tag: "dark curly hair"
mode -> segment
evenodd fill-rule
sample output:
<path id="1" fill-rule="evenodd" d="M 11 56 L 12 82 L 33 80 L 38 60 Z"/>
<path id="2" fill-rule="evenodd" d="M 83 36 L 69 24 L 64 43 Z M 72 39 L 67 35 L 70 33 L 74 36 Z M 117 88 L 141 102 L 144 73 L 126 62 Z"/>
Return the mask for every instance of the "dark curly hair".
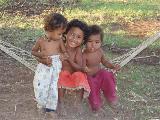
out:
<path id="1" fill-rule="evenodd" d="M 88 39 L 91 35 L 95 35 L 100 34 L 101 40 L 103 43 L 103 39 L 104 35 L 103 31 L 100 26 L 96 25 L 92 25 L 90 26 L 89 26 Z"/>
<path id="2" fill-rule="evenodd" d="M 84 40 L 83 44 L 86 44 L 87 40 L 88 32 L 88 25 L 84 22 L 77 19 L 75 19 L 71 20 L 68 24 L 65 32 L 66 35 L 72 27 L 76 27 L 82 30 L 84 35 L 83 41 Z"/>
<path id="3" fill-rule="evenodd" d="M 62 26 L 62 29 L 66 28 L 67 24 L 67 19 L 62 15 L 58 13 L 51 13 L 50 15 L 46 16 L 46 18 L 44 20 L 44 30 L 47 31 L 52 31 L 58 28 L 61 28 Z"/>

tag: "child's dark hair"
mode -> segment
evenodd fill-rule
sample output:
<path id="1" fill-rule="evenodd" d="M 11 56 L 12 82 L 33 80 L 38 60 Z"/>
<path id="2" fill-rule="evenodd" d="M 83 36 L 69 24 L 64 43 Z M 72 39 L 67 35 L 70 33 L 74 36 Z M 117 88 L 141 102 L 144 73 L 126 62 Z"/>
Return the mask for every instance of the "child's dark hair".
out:
<path id="1" fill-rule="evenodd" d="M 44 30 L 47 31 L 52 31 L 58 28 L 61 28 L 62 26 L 62 29 L 66 28 L 67 24 L 67 19 L 62 15 L 58 13 L 53 13 L 49 15 L 44 19 Z"/>
<path id="2" fill-rule="evenodd" d="M 67 34 L 69 30 L 73 27 L 76 27 L 82 30 L 84 34 L 84 36 L 83 40 L 84 40 L 83 44 L 86 44 L 87 40 L 88 32 L 88 25 L 84 22 L 77 19 L 75 19 L 71 20 L 68 24 L 65 32 L 65 34 Z"/>
<path id="3" fill-rule="evenodd" d="M 90 27 L 89 25 L 89 30 L 88 37 L 92 36 L 90 35 L 95 35 L 100 34 L 101 40 L 103 43 L 103 39 L 104 35 L 103 31 L 100 26 L 96 25 L 91 25 Z"/>

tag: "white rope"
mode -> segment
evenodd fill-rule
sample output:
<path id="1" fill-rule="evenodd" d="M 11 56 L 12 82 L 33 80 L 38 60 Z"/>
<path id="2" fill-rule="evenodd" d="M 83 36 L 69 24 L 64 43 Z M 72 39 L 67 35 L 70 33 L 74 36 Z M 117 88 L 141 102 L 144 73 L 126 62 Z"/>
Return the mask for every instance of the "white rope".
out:
<path id="1" fill-rule="evenodd" d="M 1 40 L 0 41 L 0 49 L 10 56 L 18 61 L 34 72 L 35 70 L 35 64 L 36 66 L 35 61 L 36 61 L 31 54 L 31 53 L 20 48 L 14 46 Z M 111 61 L 114 62 L 119 62 L 121 67 L 123 67 L 125 65 L 137 55 L 151 44 L 155 41 L 159 39 L 160 37 L 160 32 L 158 32 L 158 33 L 152 36 L 145 41 L 137 47 L 134 49 L 133 49 L 127 53 Z M 142 96 L 140 96 L 138 97 L 142 99 L 143 100 L 144 100 Z M 136 96 L 138 95 L 132 94 L 135 96 Z M 16 111 L 16 107 L 15 105 L 15 109 Z"/>
<path id="2" fill-rule="evenodd" d="M 122 67 L 128 63 L 130 61 L 142 51 L 154 42 L 160 38 L 160 32 L 158 32 L 158 33 L 153 36 L 152 36 L 145 41 L 136 48 L 134 52 L 125 59 L 121 61 L 120 66 Z"/>
<path id="3" fill-rule="evenodd" d="M 31 53 L 20 48 L 14 46 L 8 43 L 1 40 L 0 41 L 0 49 L 7 54 L 13 58 L 18 61 L 22 64 L 28 68 L 33 71 L 35 70 L 36 62 L 36 60 L 32 57 Z"/>
<path id="4" fill-rule="evenodd" d="M 26 54 L 31 55 L 31 53 L 22 49 L 11 44 L 3 41 L 1 40 L 0 39 L 0 44 L 4 45 L 9 47 L 9 49 L 18 50 L 19 52 L 28 53 Z"/>
<path id="5" fill-rule="evenodd" d="M 13 52 L 7 49 L 5 48 L 7 47 L 5 47 L 0 44 L 0 49 L 10 56 L 18 61 L 24 65 L 31 70 L 34 71 L 34 70 L 33 66 L 26 61 L 22 58 L 17 55 Z"/>
<path id="6" fill-rule="evenodd" d="M 127 53 L 120 56 L 112 60 L 113 63 L 120 63 L 120 65 L 122 61 L 123 61 L 128 57 L 132 55 L 134 57 L 130 57 L 131 59 L 128 58 L 129 61 L 137 55 L 142 51 L 148 46 L 154 42 L 154 41 L 158 40 L 159 37 L 160 39 L 160 32 L 158 32 L 158 33 L 152 36 L 146 40 L 138 46 L 137 47 L 132 49 L 132 50 Z"/>
<path id="7" fill-rule="evenodd" d="M 1 40 L 0 41 L 0 49 L 10 56 L 18 61 L 24 65 L 31 70 L 34 71 L 35 69 L 36 60 L 33 57 L 30 52 L 27 51 L 20 48 L 14 46 L 8 43 Z M 125 65 L 137 55 L 147 47 L 155 41 L 160 38 L 160 32 L 158 32 L 158 33 L 152 36 L 142 43 L 137 47 L 133 49 L 127 53 L 123 55 L 112 60 L 113 63 L 119 63 L 122 68 Z"/>

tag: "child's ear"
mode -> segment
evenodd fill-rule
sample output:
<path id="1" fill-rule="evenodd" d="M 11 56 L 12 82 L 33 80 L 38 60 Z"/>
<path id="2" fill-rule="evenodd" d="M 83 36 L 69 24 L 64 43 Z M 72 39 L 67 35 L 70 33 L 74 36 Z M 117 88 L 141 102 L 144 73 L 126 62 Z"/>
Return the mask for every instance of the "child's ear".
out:
<path id="1" fill-rule="evenodd" d="M 63 42 L 64 41 L 65 44 L 66 42 L 66 34 L 63 34 L 62 37 Z"/>

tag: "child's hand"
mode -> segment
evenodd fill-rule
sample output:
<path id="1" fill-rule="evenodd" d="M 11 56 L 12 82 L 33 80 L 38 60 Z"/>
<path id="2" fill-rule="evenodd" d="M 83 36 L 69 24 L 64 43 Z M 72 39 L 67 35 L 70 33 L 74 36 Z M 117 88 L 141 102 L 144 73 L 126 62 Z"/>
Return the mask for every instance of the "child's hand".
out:
<path id="1" fill-rule="evenodd" d="M 119 64 L 115 64 L 113 70 L 115 72 L 119 71 L 121 67 Z"/>
<path id="2" fill-rule="evenodd" d="M 90 70 L 87 66 L 83 68 L 83 71 L 87 73 L 91 72 L 91 68 Z"/>
<path id="3" fill-rule="evenodd" d="M 60 60 L 63 61 L 68 59 L 69 57 L 68 53 L 63 53 L 65 54 L 60 55 Z"/>
<path id="4" fill-rule="evenodd" d="M 47 65 L 47 66 L 51 67 L 52 63 L 52 61 L 51 57 L 47 57 L 46 61 Z"/>
<path id="5" fill-rule="evenodd" d="M 47 57 L 42 59 L 42 63 L 50 67 L 51 67 L 52 63 L 52 61 L 51 57 Z"/>
<path id="6" fill-rule="evenodd" d="M 47 52 L 40 52 L 40 57 L 44 59 L 47 59 L 48 57 L 49 56 L 45 53 Z"/>
<path id="7" fill-rule="evenodd" d="M 66 52 L 65 51 L 64 56 L 65 60 L 69 58 L 69 54 Z"/>

